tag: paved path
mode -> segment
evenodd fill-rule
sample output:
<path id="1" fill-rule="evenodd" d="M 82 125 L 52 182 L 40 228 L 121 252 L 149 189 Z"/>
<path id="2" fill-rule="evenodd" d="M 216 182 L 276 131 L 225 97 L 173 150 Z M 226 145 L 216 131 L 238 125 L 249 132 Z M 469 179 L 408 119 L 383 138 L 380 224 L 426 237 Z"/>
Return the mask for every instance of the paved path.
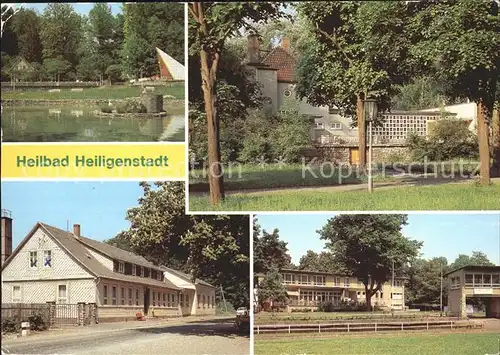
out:
<path id="1" fill-rule="evenodd" d="M 2 354 L 73 354 L 77 355 L 90 354 L 108 355 L 129 354 L 187 354 L 240 355 L 249 354 L 249 338 L 237 334 L 235 330 L 231 319 L 208 319 L 187 322 L 155 321 L 120 323 L 78 328 L 68 330 L 43 332 L 26 338 L 6 339 L 2 340 Z"/>

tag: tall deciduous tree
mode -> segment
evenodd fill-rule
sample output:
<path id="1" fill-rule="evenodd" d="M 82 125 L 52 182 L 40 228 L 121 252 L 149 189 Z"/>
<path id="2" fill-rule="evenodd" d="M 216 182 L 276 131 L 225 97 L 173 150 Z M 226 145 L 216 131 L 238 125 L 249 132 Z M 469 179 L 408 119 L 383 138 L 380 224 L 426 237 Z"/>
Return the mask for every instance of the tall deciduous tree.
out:
<path id="1" fill-rule="evenodd" d="M 258 286 L 258 300 L 261 305 L 265 302 L 286 302 L 288 295 L 287 297 L 286 287 L 284 286 L 283 279 L 280 273 L 278 268 L 274 267 L 265 274 L 263 279 Z"/>
<path id="2" fill-rule="evenodd" d="M 436 305 L 440 304 L 441 290 L 441 275 L 449 271 L 449 266 L 446 257 L 437 257 L 429 260 L 421 259 L 416 259 L 411 263 L 407 273 L 408 281 L 405 289 L 406 301 L 410 306 L 415 305 L 432 304 Z M 443 304 L 447 303 L 447 292 L 448 288 L 446 284 L 446 280 L 443 280 Z"/>
<path id="3" fill-rule="evenodd" d="M 323 252 L 317 253 L 311 250 L 308 250 L 305 255 L 302 256 L 299 262 L 298 269 L 302 270 L 322 272 L 326 272 L 338 274 L 342 274 L 346 272 L 345 267 L 337 262 L 334 255 L 329 252 Z"/>
<path id="4" fill-rule="evenodd" d="M 55 3 L 49 3 L 46 7 L 42 16 L 40 37 L 43 48 L 42 50 L 44 59 L 57 58 L 69 62 L 73 68 L 78 64 L 78 50 L 82 36 L 81 18 L 74 10 L 71 4 Z"/>
<path id="5" fill-rule="evenodd" d="M 126 218 L 131 224 L 129 229 L 120 233 L 108 243 L 134 252 L 159 265 L 165 265 L 189 274 L 193 279 L 201 278 L 218 287 L 222 286 L 227 300 L 236 307 L 249 305 L 249 247 L 250 229 L 249 216 L 238 215 L 226 216 L 190 216 L 185 214 L 185 195 L 184 184 L 179 182 L 159 182 L 152 186 L 144 181 L 141 185 L 145 193 L 139 200 L 139 205 L 128 210 Z"/>
<path id="6" fill-rule="evenodd" d="M 42 47 L 40 39 L 40 18 L 34 10 L 28 9 L 21 9 L 12 19 L 12 26 L 17 38 L 18 55 L 20 56 L 30 63 L 36 62 L 40 63 L 42 59 Z"/>
<path id="7" fill-rule="evenodd" d="M 480 251 L 473 251 L 471 256 L 463 254 L 460 254 L 450 266 L 451 270 L 460 268 L 466 266 L 495 266 L 488 258 L 486 254 Z"/>
<path id="8" fill-rule="evenodd" d="M 334 2 L 315 1 L 300 3 L 297 7 L 300 14 L 308 19 L 311 40 L 301 58 L 297 72 L 298 81 L 297 88 L 298 95 L 314 105 L 326 105 L 340 108 L 347 116 L 356 116 L 360 155 L 360 164 L 363 168 L 366 163 L 366 126 L 364 100 L 370 96 L 377 99 L 381 111 L 390 107 L 390 99 L 397 90 L 397 85 L 404 83 L 410 78 L 407 63 L 407 54 L 410 42 L 406 34 L 409 14 L 404 2 L 375 1 L 371 2 L 352 1 Z"/>
<path id="9" fill-rule="evenodd" d="M 407 215 L 381 215 L 373 214 L 371 215 L 340 215 L 328 220 L 325 226 L 318 232 L 321 238 L 326 241 L 326 245 L 335 257 L 335 260 L 346 267 L 348 273 L 362 281 L 365 287 L 366 300 L 368 310 L 371 310 L 371 296 L 382 289 L 382 284 L 391 278 L 393 269 L 399 270 L 417 256 L 422 243 L 405 237 L 401 231 L 403 226 L 407 224 Z"/>
<path id="10" fill-rule="evenodd" d="M 210 189 L 210 200 L 213 205 L 218 205 L 224 197 L 223 174 L 221 163 L 220 142 L 220 127 L 219 118 L 216 111 L 217 93 L 217 76 L 223 50 L 227 38 L 241 28 L 252 29 L 252 23 L 257 23 L 276 16 L 281 13 L 280 8 L 283 4 L 267 2 L 243 3 L 210 3 L 194 2 L 188 4 L 190 16 L 189 30 L 195 33 L 193 42 L 190 46 L 191 51 L 199 52 L 205 115 L 207 120 L 208 150 L 208 177 Z"/>
<path id="11" fill-rule="evenodd" d="M 456 0 L 446 1 L 421 2 L 410 5 L 415 8 L 415 15 L 412 21 L 415 45 L 412 50 L 413 55 L 424 70 L 431 74 L 444 84 L 446 94 L 453 98 L 468 98 L 477 103 L 477 127 L 479 142 L 480 164 L 480 180 L 482 184 L 490 184 L 490 174 L 489 125 L 491 121 L 495 100 L 496 91 L 500 73 L 500 52 L 498 44 L 500 40 L 500 19 L 497 1 Z"/>
<path id="12" fill-rule="evenodd" d="M 256 231 L 255 228 L 260 229 L 254 222 L 254 251 L 253 255 L 254 265 L 254 272 L 259 273 L 265 273 L 274 267 L 280 269 L 290 267 L 291 263 L 291 258 L 288 253 L 287 242 L 283 241 L 279 239 L 279 229 L 274 229 L 272 233 L 269 233 L 264 230 L 261 237 Z"/>

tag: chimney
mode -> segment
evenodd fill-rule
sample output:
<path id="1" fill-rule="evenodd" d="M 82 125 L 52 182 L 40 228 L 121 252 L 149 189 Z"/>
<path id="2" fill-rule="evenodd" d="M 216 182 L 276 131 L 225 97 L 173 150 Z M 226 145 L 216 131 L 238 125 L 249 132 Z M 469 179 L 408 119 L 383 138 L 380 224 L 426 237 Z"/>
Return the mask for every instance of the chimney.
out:
<path id="1" fill-rule="evenodd" d="M 1 215 L 1 266 L 5 261 L 12 253 L 12 215 L 11 211 L 2 208 Z"/>
<path id="2" fill-rule="evenodd" d="M 250 34 L 247 38 L 248 39 L 247 56 L 248 64 L 259 64 L 260 62 L 260 45 L 258 35 L 254 34 Z"/>
<path id="3" fill-rule="evenodd" d="M 74 224 L 73 227 L 73 233 L 76 238 L 79 238 L 80 236 L 80 231 L 81 229 L 80 224 Z"/>
<path id="4" fill-rule="evenodd" d="M 281 47 L 288 50 L 290 46 L 290 41 L 288 37 L 283 37 L 281 41 Z"/>

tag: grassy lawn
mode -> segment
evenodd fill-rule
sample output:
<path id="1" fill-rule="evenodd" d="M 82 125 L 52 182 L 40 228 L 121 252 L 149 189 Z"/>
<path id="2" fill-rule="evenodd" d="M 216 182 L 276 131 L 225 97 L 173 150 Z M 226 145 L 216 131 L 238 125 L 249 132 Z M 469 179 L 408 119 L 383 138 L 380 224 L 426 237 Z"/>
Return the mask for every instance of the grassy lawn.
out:
<path id="1" fill-rule="evenodd" d="M 264 167 L 235 163 L 224 169 L 224 183 L 226 190 L 272 189 L 277 188 L 298 187 L 331 186 L 347 184 L 359 184 L 367 182 L 367 177 L 364 172 L 353 167 L 338 167 L 332 168 L 328 166 L 314 165 L 309 166 L 310 170 L 303 168 L 302 164 L 268 165 Z M 207 180 L 207 170 L 196 169 L 190 171 L 189 181 L 190 185 L 190 191 L 207 191 L 208 187 Z M 432 173 L 435 169 L 444 173 L 437 175 L 446 177 L 453 172 L 457 175 L 460 171 L 457 162 L 445 162 L 435 168 L 431 163 L 426 169 L 426 173 Z M 386 167 L 379 164 L 373 178 L 375 182 L 388 182 L 397 180 L 391 175 L 395 172 L 388 163 Z M 420 174 L 425 171 L 423 166 L 419 164 L 409 166 L 395 166 L 396 172 L 401 173 L 410 171 L 414 174 Z M 462 170 L 466 175 L 477 168 L 477 162 L 468 162 L 462 162 Z"/>
<path id="2" fill-rule="evenodd" d="M 74 100 L 93 99 L 123 99 L 131 97 L 138 97 L 140 94 L 140 86 L 122 85 L 118 85 L 114 86 L 108 86 L 84 88 L 82 92 L 72 92 L 70 88 L 60 88 L 61 92 L 48 92 L 48 89 L 36 89 L 9 91 L 2 91 L 2 99 L 37 100 L 35 99 L 51 100 L 76 99 Z M 155 86 L 155 93 L 166 95 L 171 95 L 178 99 L 184 99 L 184 83 L 176 83 L 166 86 Z"/>
<path id="3" fill-rule="evenodd" d="M 355 320 L 410 320 L 417 320 L 428 317 L 440 317 L 440 312 L 395 312 L 393 316 L 391 312 L 308 312 L 304 313 L 294 312 L 290 314 L 286 313 L 277 313 L 261 312 L 254 315 L 254 324 L 259 325 L 282 324 L 305 323 L 314 323 L 334 321 Z"/>
<path id="4" fill-rule="evenodd" d="M 356 174 L 356 172 L 347 168 L 337 168 L 333 171 L 324 167 L 323 175 L 319 166 L 311 167 L 312 173 L 308 171 L 303 175 L 301 164 L 291 164 L 281 167 L 271 166 L 264 168 L 253 165 L 236 165 L 225 169 L 224 174 L 224 184 L 227 190 L 262 189 L 267 189 L 289 187 L 324 186 L 331 186 L 345 184 L 351 184 L 366 183 L 367 178 L 363 173 Z M 192 170 L 189 177 L 190 187 L 191 191 L 203 190 L 204 192 L 208 188 L 207 181 L 207 172 L 200 170 Z M 376 175 L 373 180 L 377 182 L 392 180 L 392 178 Z"/>
<path id="5" fill-rule="evenodd" d="M 480 186 L 474 183 L 469 183 L 440 185 L 432 186 L 412 186 L 377 189 L 371 194 L 366 191 L 345 191 L 341 192 L 329 191 L 295 191 L 291 190 L 261 193 L 252 195 L 238 194 L 227 196 L 225 201 L 216 209 L 222 211 L 276 211 L 291 210 L 295 211 L 318 210 L 344 211 L 363 210 L 496 210 L 500 208 L 500 184 L 493 184 L 489 186 Z M 190 195 L 189 202 L 191 211 L 202 211 L 215 210 L 210 204 L 207 196 L 198 196 Z"/>
<path id="6" fill-rule="evenodd" d="M 396 333 L 398 334 L 356 336 L 346 335 L 324 338 L 301 338 L 296 334 L 291 337 L 283 337 L 278 340 L 267 340 L 255 338 L 255 355 L 299 354 L 304 355 L 333 354 L 358 355 L 365 354 L 390 355 L 394 354 L 401 355 L 458 355 L 472 355 L 495 354 L 499 351 L 498 346 L 499 335 L 494 333 L 456 333 L 442 334 L 436 333 L 410 334 Z"/>

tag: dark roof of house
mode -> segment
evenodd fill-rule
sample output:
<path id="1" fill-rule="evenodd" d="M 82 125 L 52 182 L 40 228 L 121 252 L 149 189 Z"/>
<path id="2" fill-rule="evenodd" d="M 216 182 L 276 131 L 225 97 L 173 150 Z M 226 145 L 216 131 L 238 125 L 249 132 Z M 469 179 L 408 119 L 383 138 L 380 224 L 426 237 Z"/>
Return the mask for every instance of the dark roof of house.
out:
<path id="1" fill-rule="evenodd" d="M 86 245 L 90 239 L 84 238 L 86 242 L 82 242 L 82 237 L 77 238 L 73 234 L 41 222 L 38 222 L 18 246 L 14 252 L 5 262 L 2 266 L 2 270 L 8 264 L 35 232 L 40 227 L 48 234 L 79 264 L 90 273 L 97 277 L 127 282 L 172 289 L 177 290 L 181 290 L 168 280 L 161 281 L 149 278 L 122 274 L 109 269 L 101 263 L 87 250 Z M 107 254 L 101 250 L 99 248 L 103 243 L 93 241 L 95 249 L 102 254 Z M 160 270 L 160 266 L 155 266 L 156 269 Z M 136 255 L 135 258 L 142 258 Z"/>
<path id="2" fill-rule="evenodd" d="M 192 277 L 188 274 L 181 272 L 177 270 L 172 269 L 165 266 L 161 266 L 161 269 L 164 271 L 168 271 L 182 279 L 189 282 L 192 282 Z M 196 279 L 194 283 L 199 284 L 211 287 L 216 287 L 212 285 L 203 280 L 199 279 Z"/>
<path id="3" fill-rule="evenodd" d="M 288 50 L 282 47 L 277 47 L 272 49 L 268 55 L 263 59 L 262 63 L 266 65 L 270 68 L 277 70 L 277 80 L 283 82 L 287 82 L 291 83 L 295 82 L 295 70 L 297 62 L 295 58 L 290 54 Z"/>
<path id="4" fill-rule="evenodd" d="M 462 267 L 454 269 L 444 274 L 443 276 L 446 276 L 452 273 L 465 269 L 468 271 L 483 271 L 496 272 L 500 272 L 500 266 L 488 265 L 488 266 L 468 265 L 467 265 Z"/>

